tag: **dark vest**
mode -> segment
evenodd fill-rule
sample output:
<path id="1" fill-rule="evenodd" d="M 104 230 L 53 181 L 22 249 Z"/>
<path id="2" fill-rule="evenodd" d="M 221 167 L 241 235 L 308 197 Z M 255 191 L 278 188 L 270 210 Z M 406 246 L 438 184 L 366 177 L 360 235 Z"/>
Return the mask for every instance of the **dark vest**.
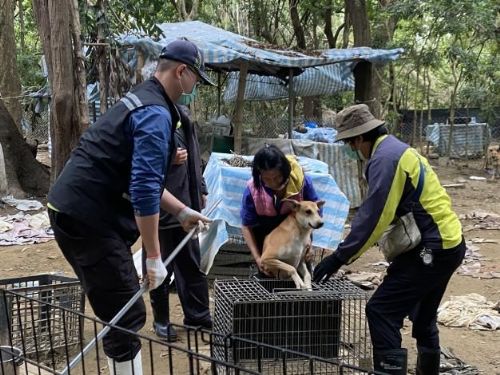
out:
<path id="1" fill-rule="evenodd" d="M 157 105 L 167 108 L 172 117 L 170 146 L 169 150 L 173 150 L 173 138 L 176 124 L 179 119 L 178 113 L 157 78 L 151 78 L 133 89 L 111 108 L 93 125 L 86 130 L 55 183 L 49 192 L 48 201 L 59 211 L 96 228 L 96 231 L 115 230 L 124 238 L 133 242 L 139 237 L 133 210 L 128 194 L 130 182 L 133 145 L 133 140 L 129 130 L 129 116 L 132 111 L 146 106 Z M 171 161 L 171 152 L 163 171 L 165 177 Z"/>

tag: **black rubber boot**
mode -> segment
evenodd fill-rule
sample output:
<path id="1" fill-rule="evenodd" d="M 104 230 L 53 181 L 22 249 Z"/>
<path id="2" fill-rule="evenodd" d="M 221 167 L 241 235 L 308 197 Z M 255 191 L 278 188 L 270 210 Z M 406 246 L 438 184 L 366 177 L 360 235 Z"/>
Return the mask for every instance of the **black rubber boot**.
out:
<path id="1" fill-rule="evenodd" d="M 441 350 L 434 350 L 423 348 L 418 348 L 418 352 L 416 370 L 416 375 L 438 375 L 440 367 L 440 360 Z"/>
<path id="2" fill-rule="evenodd" d="M 374 350 L 373 358 L 374 364 L 374 370 L 384 374 L 393 375 L 407 375 L 407 350 L 403 348 L 396 349 L 384 350 L 380 351 Z"/>
<path id="3" fill-rule="evenodd" d="M 153 328 L 157 337 L 168 342 L 176 342 L 178 337 L 174 327 L 169 324 L 169 306 L 168 283 L 165 282 L 161 285 L 150 292 L 150 298 L 154 319 Z"/>

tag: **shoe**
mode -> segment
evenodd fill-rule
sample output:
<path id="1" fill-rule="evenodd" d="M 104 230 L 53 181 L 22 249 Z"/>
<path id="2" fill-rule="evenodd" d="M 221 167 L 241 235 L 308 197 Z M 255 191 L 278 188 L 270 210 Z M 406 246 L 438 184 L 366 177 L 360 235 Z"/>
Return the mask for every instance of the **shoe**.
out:
<path id="1" fill-rule="evenodd" d="M 201 321 L 196 321 L 184 320 L 184 325 L 192 327 L 200 327 L 204 329 L 211 330 L 212 330 L 213 326 L 213 324 L 211 319 L 210 317 Z"/>
<path id="2" fill-rule="evenodd" d="M 177 333 L 175 329 L 172 325 L 168 323 L 166 324 L 162 324 L 157 322 L 153 322 L 153 328 L 155 333 L 157 337 L 168 342 L 176 342 L 178 338 L 178 337 Z"/>

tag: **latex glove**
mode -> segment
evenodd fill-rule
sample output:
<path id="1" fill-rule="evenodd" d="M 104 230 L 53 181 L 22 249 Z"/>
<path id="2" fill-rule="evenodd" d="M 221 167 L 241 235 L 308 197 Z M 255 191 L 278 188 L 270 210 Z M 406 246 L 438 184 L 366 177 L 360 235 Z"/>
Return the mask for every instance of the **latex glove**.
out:
<path id="1" fill-rule="evenodd" d="M 181 224 L 183 228 L 188 233 L 193 227 L 198 226 L 198 230 L 201 231 L 208 229 L 208 224 L 212 222 L 212 220 L 206 217 L 200 213 L 186 206 L 176 216 L 178 220 Z"/>
<path id="2" fill-rule="evenodd" d="M 162 261 L 161 256 L 154 258 L 146 258 L 146 263 L 147 275 L 149 283 L 149 290 L 155 289 L 161 285 L 167 276 L 167 271 L 165 266 Z"/>
<path id="3" fill-rule="evenodd" d="M 315 268 L 313 280 L 315 282 L 323 282 L 327 281 L 330 277 L 338 271 L 343 264 L 338 258 L 335 253 L 334 253 L 323 259 Z"/>

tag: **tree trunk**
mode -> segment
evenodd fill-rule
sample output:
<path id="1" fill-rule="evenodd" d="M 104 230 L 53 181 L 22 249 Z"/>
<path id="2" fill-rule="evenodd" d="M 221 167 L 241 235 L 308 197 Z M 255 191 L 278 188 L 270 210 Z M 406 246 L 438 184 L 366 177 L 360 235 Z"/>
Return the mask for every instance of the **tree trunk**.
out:
<path id="1" fill-rule="evenodd" d="M 1 0 L 0 3 L 0 96 L 3 100 L 5 105 L 12 117 L 17 127 L 21 128 L 22 110 L 20 98 L 22 92 L 21 83 L 17 71 L 16 54 L 16 46 L 14 30 L 14 13 L 16 0 Z"/>
<path id="2" fill-rule="evenodd" d="M 324 12 L 323 16 L 325 25 L 324 28 L 324 32 L 328 42 L 329 48 L 335 48 L 336 40 L 332 30 L 332 14 L 333 16 L 332 4 L 331 0 L 330 1 L 329 3 L 324 10 Z"/>
<path id="3" fill-rule="evenodd" d="M 41 0 L 33 0 L 33 8 L 47 63 L 52 96 L 51 101 L 51 137 L 53 142 L 51 178 L 53 182 L 64 166 L 70 154 L 71 150 L 75 147 L 82 132 L 88 125 L 88 118 L 82 118 L 82 114 L 87 111 L 87 105 L 84 93 L 85 88 L 84 83 L 81 51 L 78 47 L 80 43 L 79 21 L 75 19 L 78 15 L 73 1 Z"/>
<path id="4" fill-rule="evenodd" d="M 172 2 L 176 8 L 180 17 L 185 21 L 192 20 L 196 20 L 198 17 L 200 4 L 200 0 L 176 0 Z"/>
<path id="5" fill-rule="evenodd" d="M 426 96 L 427 112 L 427 123 L 430 124 L 432 120 L 431 107 L 431 100 L 430 102 L 431 94 L 431 79 L 429 71 L 429 67 L 427 67 L 426 72 L 427 80 L 427 84 L 425 96 Z"/>
<path id="6" fill-rule="evenodd" d="M 26 31 L 25 27 L 24 14 L 24 9 L 22 0 L 18 0 L 19 21 L 20 33 L 20 46 L 21 52 L 25 52 L 25 37 Z"/>
<path id="7" fill-rule="evenodd" d="M 349 44 L 349 40 L 351 25 L 352 27 L 350 20 L 350 16 L 348 12 L 347 6 L 345 6 L 344 15 L 344 24 L 342 42 L 342 48 L 344 49 L 348 48 Z"/>
<path id="8" fill-rule="evenodd" d="M 295 37 L 297 42 L 297 47 L 302 50 L 306 50 L 307 49 L 304 30 L 298 10 L 298 6 L 299 0 L 289 0 L 290 16 L 294 32 Z M 318 105 L 319 97 L 303 97 L 303 114 L 306 119 L 314 119 L 316 110 L 314 109 Z M 313 22 L 315 29 L 316 25 L 316 22 Z"/>
<path id="9" fill-rule="evenodd" d="M 301 23 L 299 14 L 298 10 L 298 6 L 299 0 L 289 0 L 289 4 L 290 14 L 292 24 L 294 32 L 297 42 L 297 46 L 299 49 L 306 50 L 306 43 L 305 39 L 304 30 Z"/>
<path id="10" fill-rule="evenodd" d="M 100 114 L 106 113 L 108 104 L 107 100 L 109 96 L 109 65 L 108 67 L 109 58 L 108 53 L 110 48 L 104 44 L 107 42 L 107 35 L 106 30 L 107 24 L 106 17 L 105 0 L 98 0 L 96 8 L 97 8 L 97 43 L 99 44 L 96 48 L 96 56 L 99 79 L 99 86 Z"/>
<path id="11" fill-rule="evenodd" d="M 371 46 L 372 42 L 371 37 L 370 26 L 366 6 L 366 0 L 345 0 L 345 9 L 349 17 L 350 22 L 353 28 L 354 46 Z"/>
<path id="12" fill-rule="evenodd" d="M 243 113 L 244 99 L 248 69 L 248 62 L 241 62 L 240 64 L 239 77 L 237 97 L 235 103 L 235 112 L 233 117 L 234 129 L 234 150 L 237 154 L 241 154 L 242 148 L 242 144 L 243 122 L 242 124 L 243 117 Z"/>
<path id="13" fill-rule="evenodd" d="M 17 196 L 24 196 L 26 192 L 29 195 L 42 196 L 48 193 L 49 185 L 49 172 L 47 168 L 36 160 L 28 145 L 24 141 L 22 136 L 2 100 L 0 100 L 0 143 L 2 146 L 4 156 L 8 193 Z"/>
<path id="14" fill-rule="evenodd" d="M 411 145 L 415 147 L 416 143 L 417 133 L 417 119 L 418 115 L 417 111 L 418 103 L 418 98 L 420 79 L 419 81 L 420 72 L 420 68 L 418 59 L 417 58 L 416 67 L 416 80 L 415 84 L 414 101 L 414 105 L 413 103 L 414 108 L 413 112 L 412 133 L 410 146 Z"/>
<path id="15" fill-rule="evenodd" d="M 372 43 L 369 22 L 365 0 L 345 0 L 345 11 L 350 23 L 353 27 L 354 47 L 363 46 L 371 47 Z M 370 108 L 374 115 L 378 117 L 380 113 L 380 107 L 376 101 L 376 97 L 378 94 L 372 83 L 373 71 L 372 63 L 365 61 L 361 61 L 356 66 L 354 70 L 355 86 L 355 100 L 359 103 L 366 103 Z"/>

